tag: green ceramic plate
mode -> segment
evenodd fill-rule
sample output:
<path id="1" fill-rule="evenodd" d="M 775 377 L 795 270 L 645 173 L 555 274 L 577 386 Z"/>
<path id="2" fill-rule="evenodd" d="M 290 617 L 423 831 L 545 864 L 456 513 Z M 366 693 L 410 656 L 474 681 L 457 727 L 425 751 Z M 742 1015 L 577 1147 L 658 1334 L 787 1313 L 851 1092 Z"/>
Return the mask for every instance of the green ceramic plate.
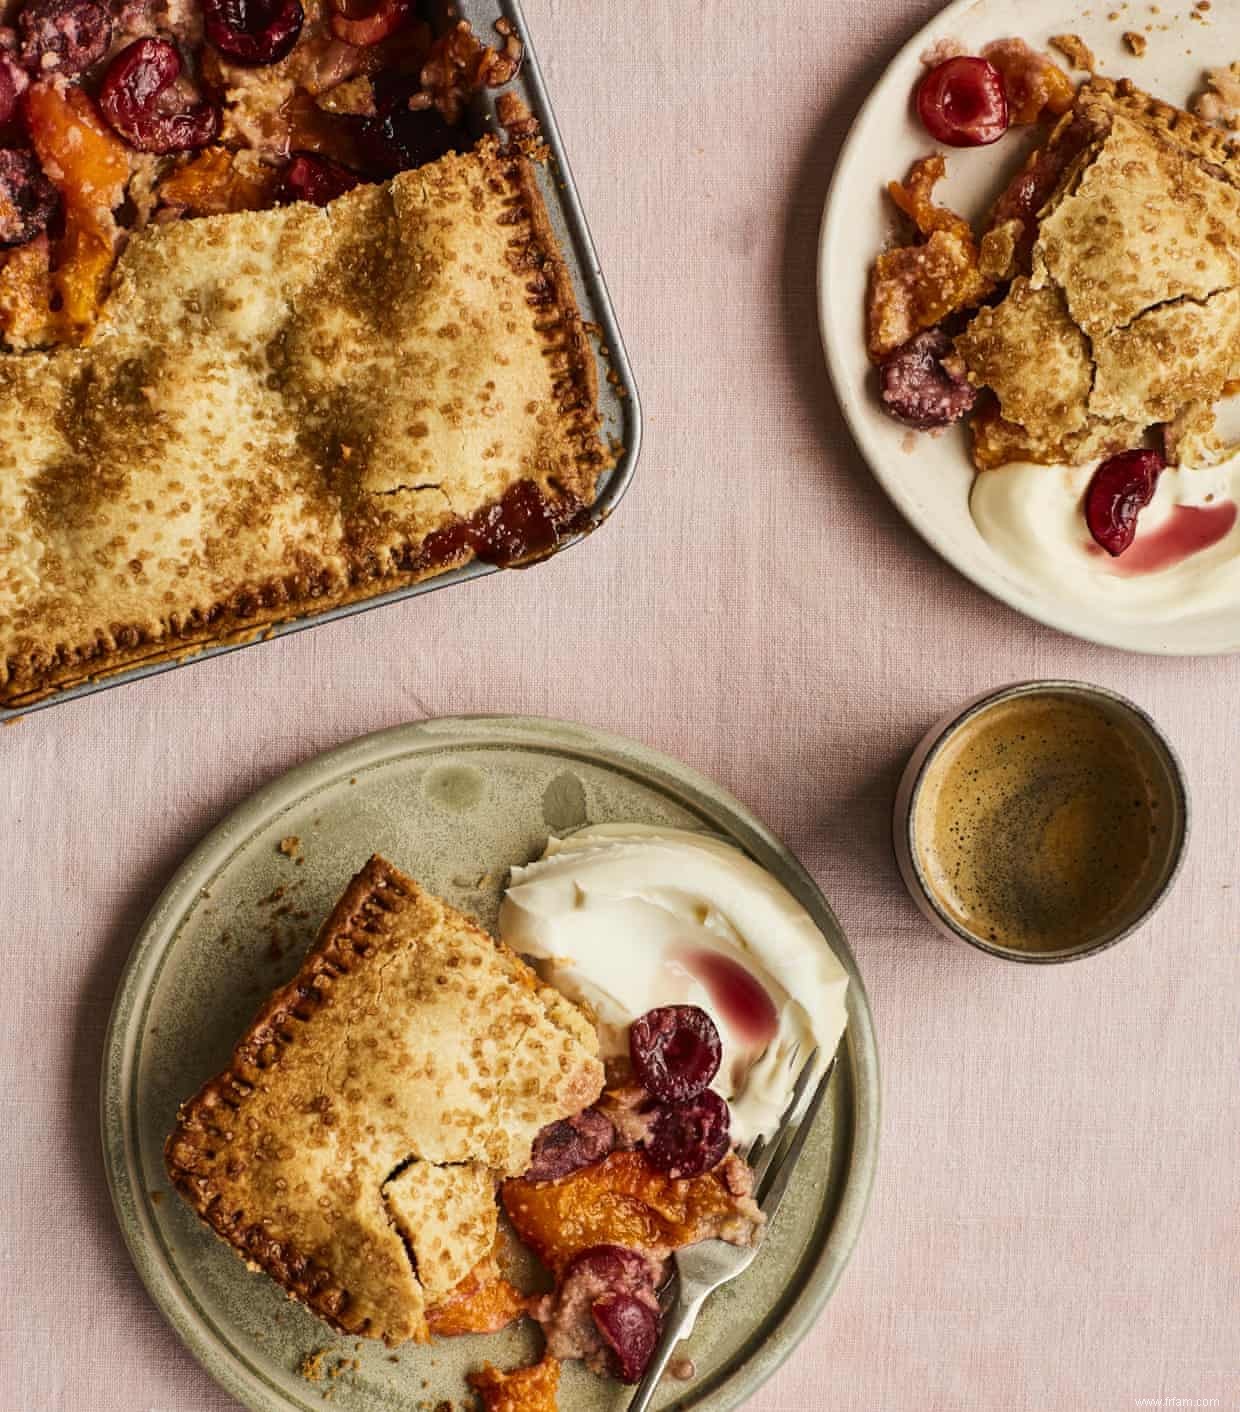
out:
<path id="1" fill-rule="evenodd" d="M 538 855 L 548 834 L 592 822 L 633 820 L 712 829 L 736 842 L 798 894 L 850 972 L 849 1027 L 832 1086 L 778 1219 L 751 1270 L 709 1303 L 689 1346 L 698 1371 L 692 1383 L 667 1383 L 659 1405 L 718 1412 L 739 1406 L 792 1350 L 822 1309 L 857 1239 L 874 1171 L 879 1111 L 877 1056 L 865 993 L 839 925 L 812 880 L 771 834 L 734 799 L 695 772 L 640 745 L 575 725 L 535 719 L 477 718 L 423 722 L 365 737 L 289 772 L 234 811 L 186 858 L 139 935 L 115 1003 L 102 1078 L 102 1137 L 114 1204 L 134 1261 L 153 1298 L 192 1352 L 227 1390 L 254 1412 L 322 1409 L 325 1391 L 340 1412 L 418 1409 L 465 1398 L 464 1372 L 487 1359 L 508 1367 L 535 1356 L 538 1338 L 532 1327 L 394 1351 L 337 1337 L 266 1278 L 249 1272 L 169 1191 L 160 1154 L 178 1102 L 219 1069 L 264 995 L 291 975 L 320 922 L 351 875 L 376 850 L 487 926 L 493 924 L 508 867 Z M 568 1365 L 561 1386 L 561 1406 L 577 1412 L 620 1412 L 626 1390 Z"/>

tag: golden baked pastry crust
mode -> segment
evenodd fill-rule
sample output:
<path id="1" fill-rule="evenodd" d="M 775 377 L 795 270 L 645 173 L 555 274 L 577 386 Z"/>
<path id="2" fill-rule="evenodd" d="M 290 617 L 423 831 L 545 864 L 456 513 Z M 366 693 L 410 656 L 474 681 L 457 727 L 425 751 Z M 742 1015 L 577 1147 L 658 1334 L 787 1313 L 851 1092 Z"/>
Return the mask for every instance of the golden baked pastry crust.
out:
<path id="1" fill-rule="evenodd" d="M 463 526 L 493 522 L 502 503 L 565 519 L 593 500 L 597 477 L 611 462 L 598 434 L 596 367 L 528 160 L 487 138 L 474 150 L 348 193 L 324 208 L 302 205 L 155 226 L 131 237 L 90 347 L 0 356 L 0 704 L 18 705 L 94 676 L 250 635 L 265 624 L 379 594 L 468 561 L 476 550 Z"/>
<path id="2" fill-rule="evenodd" d="M 447 1167 L 415 1159 L 384 1183 L 382 1194 L 390 1217 L 414 1257 L 419 1285 L 430 1304 L 457 1288 L 494 1247 L 498 1231 L 497 1182 L 490 1170 L 480 1163 L 458 1163 Z"/>
<path id="3" fill-rule="evenodd" d="M 295 978 L 272 996 L 236 1047 L 230 1065 L 182 1107 L 164 1153 L 172 1183 L 195 1211 L 254 1268 L 262 1269 L 338 1330 L 393 1342 L 427 1338 L 424 1288 L 400 1229 L 402 1212 L 438 1203 L 438 1232 L 426 1232 L 431 1297 L 455 1267 L 433 1248 L 463 1227 L 462 1255 L 472 1262 L 486 1233 L 481 1213 L 492 1182 L 527 1169 L 534 1138 L 543 1125 L 580 1112 L 597 1098 L 604 1081 L 593 1028 L 563 997 L 544 988 L 526 965 L 467 919 L 376 856 L 350 883 Z M 398 1192 L 394 1207 L 384 1198 L 413 1158 L 426 1165 L 470 1164 L 460 1201 L 423 1181 L 421 1196 Z"/>
<path id="4" fill-rule="evenodd" d="M 1017 278 L 999 305 L 980 311 L 956 342 L 974 384 L 990 388 L 998 398 L 1001 421 L 988 414 L 975 421 L 975 459 L 982 468 L 1016 457 L 1042 462 L 1090 460 L 1101 446 L 1135 444 L 1151 425 L 1172 421 L 1184 408 L 1216 400 L 1240 363 L 1240 150 L 1217 129 L 1124 83 L 1095 78 L 1082 87 L 1073 113 L 1063 119 L 1049 143 L 1082 143 L 1040 215 L 1030 278 Z"/>

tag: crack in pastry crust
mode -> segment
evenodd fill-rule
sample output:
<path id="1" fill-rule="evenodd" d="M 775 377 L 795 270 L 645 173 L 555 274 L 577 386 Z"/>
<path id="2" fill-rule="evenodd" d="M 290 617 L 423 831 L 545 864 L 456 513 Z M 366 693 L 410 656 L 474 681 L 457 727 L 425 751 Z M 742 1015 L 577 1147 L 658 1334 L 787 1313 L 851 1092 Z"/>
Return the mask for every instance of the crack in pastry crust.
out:
<path id="1" fill-rule="evenodd" d="M 251 636 L 266 624 L 373 597 L 472 559 L 474 546 L 455 529 L 527 484 L 560 522 L 592 503 L 598 477 L 614 460 L 599 438 L 596 366 L 528 159 L 487 138 L 475 150 L 346 194 L 324 208 L 299 205 L 149 228 L 130 239 L 91 346 L 0 356 L 0 703 L 19 706 L 81 680 Z"/>
<path id="2" fill-rule="evenodd" d="M 494 1182 L 527 1169 L 533 1140 L 542 1126 L 585 1109 L 602 1091 L 603 1075 L 593 1028 L 561 998 L 543 988 L 526 965 L 461 915 L 376 856 L 349 885 L 295 978 L 272 996 L 238 1044 L 228 1067 L 182 1106 L 164 1153 L 171 1182 L 199 1216 L 244 1258 L 342 1332 L 397 1341 L 426 1338 L 425 1295 L 440 1293 L 453 1272 L 473 1267 L 493 1242 Z M 439 1168 L 451 1163 L 472 1174 L 451 1202 Z M 520 1055 L 511 1054 L 510 1035 L 520 1027 L 533 1036 Z M 429 1275 L 425 1286 L 416 1272 L 424 1239 Z M 420 1231 L 401 1217 L 420 1209 Z M 428 1227 L 432 1210 L 441 1212 L 439 1233 Z"/>
<path id="3" fill-rule="evenodd" d="M 1090 134 L 1064 169 L 1040 215 L 1030 277 L 1015 279 L 1003 301 L 978 313 L 955 342 L 974 384 L 996 393 L 1000 416 L 985 408 L 974 420 L 974 457 L 980 469 L 1015 459 L 1080 462 L 1139 441 L 1150 426 L 1174 420 L 1184 409 L 1218 399 L 1240 365 L 1240 149 L 1217 129 L 1132 87 L 1096 77 L 1082 88 L 1074 111 L 1062 118 L 1047 147 L 1081 142 L 1082 126 Z"/>
<path id="4" fill-rule="evenodd" d="M 428 1302 L 433 1303 L 456 1288 L 493 1249 L 498 1233 L 497 1183 L 489 1169 L 477 1163 L 438 1165 L 415 1159 L 382 1184 L 382 1193 L 388 1215 L 406 1245 L 419 1283 Z"/>

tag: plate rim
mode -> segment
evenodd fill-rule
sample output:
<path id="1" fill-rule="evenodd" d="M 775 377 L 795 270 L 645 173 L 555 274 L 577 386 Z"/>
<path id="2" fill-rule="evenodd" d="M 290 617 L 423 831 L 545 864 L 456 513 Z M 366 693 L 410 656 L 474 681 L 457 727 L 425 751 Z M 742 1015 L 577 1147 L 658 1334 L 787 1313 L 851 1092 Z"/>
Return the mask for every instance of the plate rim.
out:
<path id="1" fill-rule="evenodd" d="M 1104 619 L 1085 619 L 1068 604 L 1059 609 L 1039 591 L 1011 586 L 981 561 L 954 554 L 934 527 L 920 519 L 903 491 L 901 478 L 887 469 L 883 456 L 870 448 L 863 418 L 864 397 L 858 393 L 831 331 L 828 313 L 828 263 L 844 226 L 843 175 L 859 153 L 862 130 L 873 110 L 888 97 L 882 90 L 890 72 L 914 49 L 925 50 L 946 29 L 985 0 L 952 0 L 909 36 L 890 59 L 852 119 L 836 158 L 820 221 L 816 256 L 815 289 L 820 342 L 835 396 L 857 450 L 882 490 L 905 522 L 950 567 L 989 596 L 1027 618 L 1068 636 L 1118 651 L 1157 657 L 1213 657 L 1240 654 L 1240 635 L 1234 636 L 1231 645 L 1187 647 L 1174 643 L 1178 619 L 1151 625 L 1162 632 L 1149 644 L 1135 645 L 1123 637 L 1120 624 L 1114 634 L 1107 631 Z"/>
<path id="2" fill-rule="evenodd" d="M 881 1119 L 881 1083 L 873 1019 L 864 982 L 844 931 L 818 884 L 787 846 L 741 801 L 698 770 L 637 740 L 580 723 L 539 716 L 476 714 L 419 719 L 354 737 L 289 768 L 231 807 L 184 855 L 138 929 L 117 986 L 106 1030 L 99 1085 L 99 1129 L 105 1175 L 116 1221 L 133 1264 L 152 1302 L 191 1355 L 218 1384 L 253 1412 L 284 1412 L 296 1406 L 274 1389 L 256 1394 L 246 1364 L 208 1328 L 199 1329 L 155 1242 L 149 1241 L 129 1161 L 133 1143 L 128 1096 L 135 1052 L 125 1037 L 194 894 L 254 833 L 330 779 L 433 744 L 455 749 L 467 744 L 592 752 L 605 765 L 635 775 L 668 795 L 711 806 L 777 859 L 830 926 L 829 940 L 850 975 L 848 1042 L 856 1086 L 850 1114 L 851 1148 L 834 1221 L 814 1253 L 800 1289 L 767 1338 L 695 1403 L 703 1412 L 732 1412 L 765 1383 L 797 1348 L 820 1316 L 856 1249 L 873 1190 Z"/>

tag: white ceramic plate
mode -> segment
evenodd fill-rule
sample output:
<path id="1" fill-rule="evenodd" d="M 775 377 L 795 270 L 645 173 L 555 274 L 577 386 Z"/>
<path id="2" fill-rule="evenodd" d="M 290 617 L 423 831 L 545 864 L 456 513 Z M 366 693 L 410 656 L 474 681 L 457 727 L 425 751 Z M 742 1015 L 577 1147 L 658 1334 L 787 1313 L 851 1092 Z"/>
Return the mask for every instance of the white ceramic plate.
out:
<path id="1" fill-rule="evenodd" d="M 1202 19 L 1192 19 L 1192 0 L 1162 0 L 1157 15 L 1146 2 L 1081 4 L 1073 0 L 956 0 L 899 52 L 860 111 L 838 161 L 824 214 L 818 268 L 820 320 L 828 364 L 846 419 L 877 479 L 911 525 L 953 566 L 1001 601 L 1045 624 L 1106 645 L 1145 653 L 1204 654 L 1240 651 L 1240 604 L 1157 624 L 1107 614 L 1027 580 L 1014 565 L 1000 558 L 979 535 L 967 507 L 973 472 L 962 427 L 937 437 L 910 433 L 880 411 L 865 350 L 863 308 L 869 266 L 893 228 L 893 216 L 882 187 L 936 147 L 914 116 L 910 101 L 925 50 L 938 39 L 953 38 L 974 52 L 989 40 L 1016 35 L 1043 49 L 1052 34 L 1077 33 L 1093 48 L 1101 73 L 1131 79 L 1163 99 L 1183 105 L 1200 87 L 1203 68 L 1240 60 L 1240 2 L 1215 3 Z M 948 153 L 948 176 L 936 197 L 974 219 L 982 214 L 1020 160 L 1026 135 L 1010 135 L 991 148 Z M 1152 27 L 1145 56 L 1137 60 L 1122 46 L 1122 32 Z"/>

